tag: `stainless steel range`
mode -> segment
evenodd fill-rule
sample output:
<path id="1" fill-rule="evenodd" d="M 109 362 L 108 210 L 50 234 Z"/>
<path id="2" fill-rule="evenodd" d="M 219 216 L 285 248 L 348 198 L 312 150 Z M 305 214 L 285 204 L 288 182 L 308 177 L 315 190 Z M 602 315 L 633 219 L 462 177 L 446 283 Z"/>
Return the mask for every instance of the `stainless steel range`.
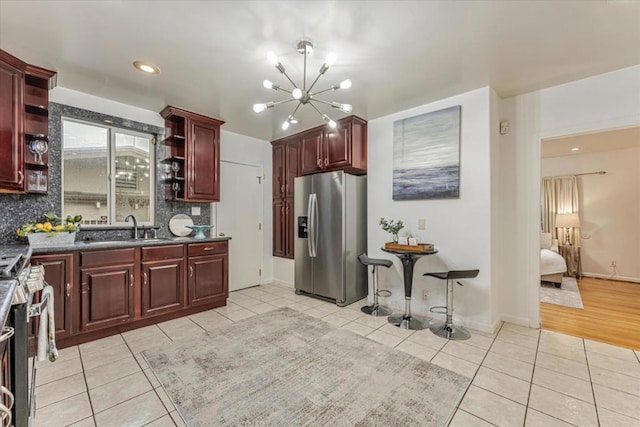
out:
<path id="1" fill-rule="evenodd" d="M 29 353 L 30 317 L 39 314 L 40 304 L 33 304 L 33 294 L 42 289 L 45 283 L 44 278 L 44 268 L 40 266 L 30 266 L 32 251 L 29 246 L 6 246 L 0 248 L 0 285 L 4 285 L 6 289 L 14 288 L 13 296 L 8 296 L 12 298 L 12 304 L 7 318 L 0 319 L 6 322 L 0 340 L 8 341 L 8 365 L 9 381 L 1 391 L 7 390 L 7 394 L 0 395 L 0 418 L 4 425 L 31 426 L 35 415 L 35 369 L 36 363 L 32 363 L 31 382 L 29 380 Z M 11 410 L 10 416 L 5 413 L 7 409 Z"/>

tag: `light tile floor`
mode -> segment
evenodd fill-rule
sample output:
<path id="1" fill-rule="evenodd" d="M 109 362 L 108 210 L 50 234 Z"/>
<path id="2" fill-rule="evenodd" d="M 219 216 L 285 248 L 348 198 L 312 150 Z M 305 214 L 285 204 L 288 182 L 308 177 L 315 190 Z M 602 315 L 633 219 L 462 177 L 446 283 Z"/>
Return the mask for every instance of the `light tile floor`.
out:
<path id="1" fill-rule="evenodd" d="M 473 331 L 472 339 L 465 341 L 448 341 L 435 336 L 429 331 L 409 331 L 396 328 L 387 323 L 386 318 L 376 318 L 360 313 L 364 300 L 344 308 L 309 297 L 295 295 L 291 288 L 276 284 L 270 284 L 230 293 L 228 306 L 143 328 L 62 350 L 58 362 L 41 364 L 38 370 L 36 391 L 38 406 L 35 426 L 180 426 L 184 425 L 168 397 L 139 353 L 153 346 L 186 337 L 196 337 L 208 330 L 223 327 L 256 314 L 287 306 L 469 377 L 472 381 L 449 425 L 453 427 L 468 426 L 617 426 L 640 426 L 640 352 L 557 333 L 504 323 L 496 335 Z"/>

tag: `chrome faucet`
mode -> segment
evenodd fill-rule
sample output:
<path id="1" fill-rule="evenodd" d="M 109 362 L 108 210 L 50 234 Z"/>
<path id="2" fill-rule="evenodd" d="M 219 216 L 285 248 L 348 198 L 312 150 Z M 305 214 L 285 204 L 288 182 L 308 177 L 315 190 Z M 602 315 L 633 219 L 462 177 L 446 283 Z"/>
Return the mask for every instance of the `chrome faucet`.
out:
<path id="1" fill-rule="evenodd" d="M 131 214 L 124 218 L 124 221 L 128 223 L 130 218 L 133 222 L 134 228 L 133 236 L 133 239 L 138 239 L 138 224 L 136 219 L 134 215 Z"/>

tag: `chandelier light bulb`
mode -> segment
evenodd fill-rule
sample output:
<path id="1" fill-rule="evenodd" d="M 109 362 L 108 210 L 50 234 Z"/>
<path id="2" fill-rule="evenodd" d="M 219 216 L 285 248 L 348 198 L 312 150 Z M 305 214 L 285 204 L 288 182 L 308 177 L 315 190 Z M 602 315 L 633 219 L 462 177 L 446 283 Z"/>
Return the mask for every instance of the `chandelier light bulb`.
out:
<path id="1" fill-rule="evenodd" d="M 289 128 L 290 124 L 289 120 L 287 120 L 283 122 L 281 126 L 282 130 L 287 130 Z"/>
<path id="2" fill-rule="evenodd" d="M 295 99 L 299 99 L 302 98 L 303 92 L 302 94 L 302 90 L 296 87 L 296 88 L 293 89 L 291 93 L 292 93 L 292 97 Z"/>
<path id="3" fill-rule="evenodd" d="M 331 66 L 335 63 L 336 59 L 336 57 L 334 53 L 329 53 L 325 61 L 326 66 L 330 67 Z"/>
<path id="4" fill-rule="evenodd" d="M 351 113 L 352 111 L 352 105 L 350 104 L 342 104 L 340 108 L 340 110 L 346 113 Z"/>
<path id="5" fill-rule="evenodd" d="M 259 113 L 263 111 L 267 108 L 265 104 L 261 103 L 256 103 L 258 104 L 254 104 L 253 109 L 254 112 Z"/>
<path id="6" fill-rule="evenodd" d="M 273 82 L 272 82 L 269 80 L 264 80 L 263 83 L 263 87 L 269 89 L 273 88 Z"/>
<path id="7" fill-rule="evenodd" d="M 329 120 L 328 123 L 329 127 L 332 127 L 330 128 L 335 129 L 337 125 L 335 121 L 331 120 Z"/>
<path id="8" fill-rule="evenodd" d="M 289 115 L 288 120 L 289 123 L 294 124 L 298 124 L 299 122 L 299 120 L 298 120 L 291 115 Z"/>
<path id="9" fill-rule="evenodd" d="M 347 89 L 351 88 L 352 84 L 352 81 L 349 79 L 343 80 L 345 81 L 340 82 L 340 88 L 343 89 Z"/>
<path id="10" fill-rule="evenodd" d="M 276 66 L 279 62 L 277 57 L 273 51 L 269 51 L 267 54 L 267 59 L 271 64 L 272 65 Z"/>

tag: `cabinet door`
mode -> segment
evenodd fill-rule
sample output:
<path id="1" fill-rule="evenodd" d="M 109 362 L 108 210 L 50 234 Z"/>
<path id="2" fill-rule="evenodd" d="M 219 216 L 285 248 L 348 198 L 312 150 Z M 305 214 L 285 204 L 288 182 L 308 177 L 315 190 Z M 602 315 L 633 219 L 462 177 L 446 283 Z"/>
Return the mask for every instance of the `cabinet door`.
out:
<path id="1" fill-rule="evenodd" d="M 23 141 L 23 83 L 24 77 L 22 72 L 18 69 L 0 59 L 0 190 L 17 191 L 24 191 L 24 186 Z"/>
<path id="2" fill-rule="evenodd" d="M 321 157 L 322 145 L 322 131 L 318 131 L 302 136 L 300 143 L 300 173 L 301 175 L 317 172 L 322 170 L 322 161 Z"/>
<path id="3" fill-rule="evenodd" d="M 350 132 L 349 125 L 345 126 L 341 126 L 333 130 L 327 131 L 324 136 L 323 144 L 324 164 L 324 168 L 338 168 L 351 165 L 351 155 Z"/>
<path id="4" fill-rule="evenodd" d="M 189 277 L 188 282 L 189 300 L 191 305 L 200 305 L 215 301 L 228 295 L 228 258 L 226 254 L 221 254 L 217 255 L 193 257 L 189 258 Z"/>
<path id="5" fill-rule="evenodd" d="M 73 254 L 57 254 L 53 255 L 32 256 L 31 263 L 35 265 L 42 265 L 45 269 L 45 281 L 54 288 L 54 316 L 56 328 L 56 338 L 64 338 L 70 336 L 73 332 L 72 320 L 77 311 L 73 309 L 78 305 L 73 303 L 75 297 L 73 283 Z"/>
<path id="6" fill-rule="evenodd" d="M 219 127 L 208 123 L 188 120 L 189 126 L 189 132 L 186 143 L 187 161 L 185 201 L 219 201 L 219 193 L 220 189 L 219 180 Z"/>
<path id="7" fill-rule="evenodd" d="M 277 199 L 273 201 L 273 255 L 276 256 L 282 257 L 286 255 L 285 214 L 285 203 L 283 199 Z"/>
<path id="8" fill-rule="evenodd" d="M 134 314 L 134 264 L 81 269 L 81 292 L 82 296 L 81 309 L 81 328 L 85 331 L 95 330 L 124 323 L 133 320 Z"/>
<path id="9" fill-rule="evenodd" d="M 290 198 L 294 198 L 294 178 L 300 176 L 299 152 L 300 152 L 298 141 L 288 143 L 285 147 L 286 168 L 285 175 L 285 184 L 283 197 Z"/>
<path id="10" fill-rule="evenodd" d="M 153 262 L 142 262 L 142 309 L 141 314 L 144 316 L 157 314 L 172 311 L 179 309 L 183 306 L 184 284 L 184 259 Z"/>
<path id="11" fill-rule="evenodd" d="M 293 199 L 287 199 L 284 203 L 284 217 L 283 226 L 284 228 L 283 232 L 285 244 L 285 251 L 284 256 L 293 259 L 294 257 L 294 240 L 295 236 L 294 221 L 294 211 L 293 206 L 294 202 Z"/>
<path id="12" fill-rule="evenodd" d="M 274 145 L 272 150 L 273 158 L 273 198 L 284 197 L 286 186 L 285 156 L 286 150 L 286 145 L 282 144 L 283 145 Z"/>

